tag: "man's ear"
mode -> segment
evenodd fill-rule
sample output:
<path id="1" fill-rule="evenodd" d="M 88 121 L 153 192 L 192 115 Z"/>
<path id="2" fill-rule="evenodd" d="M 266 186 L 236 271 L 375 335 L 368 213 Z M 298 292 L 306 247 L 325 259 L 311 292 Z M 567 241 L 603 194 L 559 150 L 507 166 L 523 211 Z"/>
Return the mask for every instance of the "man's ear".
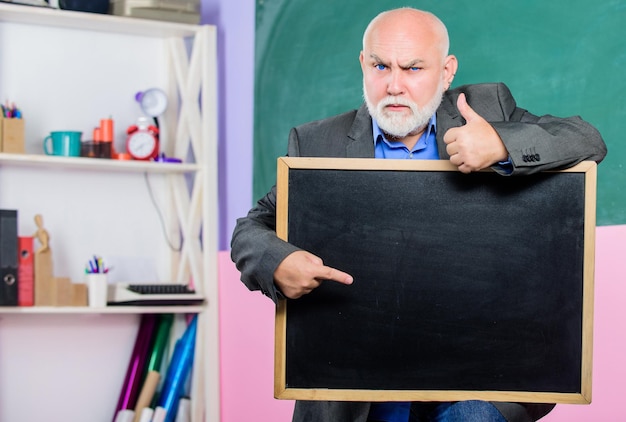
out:
<path id="1" fill-rule="evenodd" d="M 444 60 L 444 77 L 446 89 L 449 89 L 452 83 L 458 68 L 458 63 L 457 58 L 453 55 L 448 55 Z"/>

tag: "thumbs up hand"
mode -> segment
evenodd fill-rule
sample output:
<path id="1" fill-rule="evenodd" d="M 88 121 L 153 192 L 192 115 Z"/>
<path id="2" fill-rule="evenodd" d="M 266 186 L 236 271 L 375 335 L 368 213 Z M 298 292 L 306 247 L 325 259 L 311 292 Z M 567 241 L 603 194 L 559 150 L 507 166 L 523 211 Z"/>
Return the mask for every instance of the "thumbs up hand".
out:
<path id="1" fill-rule="evenodd" d="M 444 136 L 447 152 L 450 156 L 450 161 L 459 168 L 461 172 L 468 173 L 486 168 L 500 161 L 508 160 L 508 153 L 500 137 L 493 127 L 483 118 L 471 108 L 466 99 L 465 94 L 461 93 L 457 101 L 457 107 L 467 123 L 463 126 L 449 129 Z"/>

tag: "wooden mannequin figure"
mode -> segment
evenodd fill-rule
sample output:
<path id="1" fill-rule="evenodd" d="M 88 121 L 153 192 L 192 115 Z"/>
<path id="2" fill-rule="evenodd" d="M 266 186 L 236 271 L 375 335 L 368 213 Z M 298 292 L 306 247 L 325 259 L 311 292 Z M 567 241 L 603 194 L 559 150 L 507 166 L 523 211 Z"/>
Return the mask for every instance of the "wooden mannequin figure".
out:
<path id="1" fill-rule="evenodd" d="M 43 217 L 38 213 L 34 218 L 37 230 L 33 236 L 40 242 L 40 247 L 36 249 L 34 256 L 34 302 L 35 306 L 51 306 L 55 304 L 55 288 L 53 284 L 53 276 L 52 251 L 49 245 L 50 237 L 48 232 L 43 226 Z"/>
<path id="2" fill-rule="evenodd" d="M 37 228 L 35 235 L 41 245 L 39 249 L 34 253 L 41 253 L 49 250 L 49 235 L 47 231 L 43 226 L 43 218 L 40 214 L 36 214 L 34 218 Z"/>

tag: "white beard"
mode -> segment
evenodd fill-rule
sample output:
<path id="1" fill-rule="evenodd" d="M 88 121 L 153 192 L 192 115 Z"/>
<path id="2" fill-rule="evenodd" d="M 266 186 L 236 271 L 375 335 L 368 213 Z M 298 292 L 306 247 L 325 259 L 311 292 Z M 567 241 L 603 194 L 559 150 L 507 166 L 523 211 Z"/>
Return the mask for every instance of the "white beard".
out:
<path id="1" fill-rule="evenodd" d="M 402 138 L 425 127 L 430 119 L 435 113 L 441 102 L 443 94 L 442 83 L 440 83 L 438 89 L 441 95 L 434 96 L 422 109 L 415 103 L 402 97 L 390 96 L 381 99 L 376 106 L 370 101 L 365 84 L 363 86 L 363 92 L 365 101 L 371 117 L 375 120 L 382 131 L 395 137 Z M 386 112 L 385 107 L 393 104 L 397 104 L 409 107 L 412 113 L 408 116 L 405 116 L 400 113 L 390 113 Z"/>

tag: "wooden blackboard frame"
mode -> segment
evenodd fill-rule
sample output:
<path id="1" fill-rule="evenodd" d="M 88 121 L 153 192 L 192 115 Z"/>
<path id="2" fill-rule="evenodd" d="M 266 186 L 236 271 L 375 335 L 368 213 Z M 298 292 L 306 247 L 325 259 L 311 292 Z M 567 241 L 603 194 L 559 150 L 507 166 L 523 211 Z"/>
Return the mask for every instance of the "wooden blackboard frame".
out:
<path id="1" fill-rule="evenodd" d="M 544 391 L 492 390 L 480 388 L 464 389 L 431 389 L 427 388 L 373 389 L 316 386 L 310 388 L 294 387 L 288 382 L 287 367 L 288 346 L 287 329 L 289 300 L 281 300 L 277 308 L 275 330 L 275 397 L 279 399 L 365 401 L 451 401 L 475 399 L 494 401 L 536 402 L 547 403 L 572 403 L 587 404 L 591 402 L 592 347 L 593 331 L 593 296 L 596 212 L 596 162 L 583 162 L 569 169 L 551 173 L 580 173 L 584 178 L 584 188 L 577 194 L 582 196 L 584 214 L 579 217 L 584 220 L 581 236 L 583 240 L 582 251 L 582 294 L 580 314 L 581 321 L 580 358 L 580 384 L 572 391 Z M 435 160 L 422 161 L 412 160 L 392 160 L 282 157 L 277 160 L 277 235 L 284 240 L 289 240 L 289 224 L 290 186 L 290 176 L 299 170 L 336 170 L 357 175 L 361 171 L 375 171 L 393 178 L 396 172 L 413 172 L 418 178 L 420 173 L 459 172 L 449 161 Z M 504 177 L 488 170 L 480 173 L 490 173 L 489 177 L 500 178 Z M 322 344 L 326 339 L 318 338 Z M 376 200 L 369 195 L 368 200 Z"/>

